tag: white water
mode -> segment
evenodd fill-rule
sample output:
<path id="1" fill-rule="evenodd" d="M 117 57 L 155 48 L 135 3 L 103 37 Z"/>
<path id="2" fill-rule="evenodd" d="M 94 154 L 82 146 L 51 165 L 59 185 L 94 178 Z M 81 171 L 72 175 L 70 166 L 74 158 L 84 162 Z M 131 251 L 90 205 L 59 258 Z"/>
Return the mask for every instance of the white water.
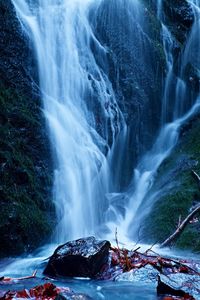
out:
<path id="1" fill-rule="evenodd" d="M 156 172 L 161 163 L 170 153 L 177 141 L 180 126 L 199 109 L 200 104 L 198 98 L 195 104 L 184 105 L 185 97 L 185 83 L 181 80 L 182 69 L 176 83 L 175 96 L 172 102 L 170 98 L 174 77 L 173 73 L 172 40 L 170 33 L 164 24 L 162 25 L 163 41 L 167 63 L 167 73 L 163 95 L 162 123 L 160 132 L 151 150 L 143 156 L 133 173 L 133 178 L 128 190 L 123 193 L 112 189 L 117 186 L 118 174 L 112 179 L 109 163 L 112 159 L 113 153 L 119 153 L 115 172 L 120 173 L 123 162 L 123 153 L 127 135 L 126 126 L 107 75 L 98 65 L 91 47 L 91 42 L 103 64 L 106 59 L 106 50 L 94 36 L 89 20 L 89 14 L 91 6 L 97 7 L 101 4 L 101 0 L 39 0 L 35 2 L 26 0 L 12 0 L 23 27 L 33 42 L 38 62 L 41 92 L 43 97 L 44 111 L 47 118 L 49 131 L 56 160 L 56 164 L 54 188 L 54 200 L 56 204 L 59 223 L 57 230 L 57 237 L 59 242 L 97 233 L 101 225 L 106 223 L 110 231 L 110 240 L 114 235 L 117 226 L 121 241 L 136 238 L 136 231 L 141 220 L 135 217 L 140 214 L 142 218 L 145 207 L 144 200 L 152 186 Z M 199 45 L 200 30 L 199 25 L 197 8 L 195 5 L 196 18 L 191 35 L 188 41 L 182 57 L 182 62 L 184 66 L 191 60 L 191 55 Z M 158 16 L 162 19 L 161 9 L 163 1 L 159 0 L 158 5 Z M 173 102 L 173 116 L 167 116 Z M 112 147 L 109 149 L 108 140 L 112 134 Z M 199 6 L 196 0 L 191 3 Z M 105 148 L 109 150 L 106 156 Z M 133 5 L 138 6 L 137 0 Z"/>
<path id="2" fill-rule="evenodd" d="M 162 0 L 157 0 L 157 14 L 158 18 L 160 18 L 162 14 Z"/>
<path id="3" fill-rule="evenodd" d="M 48 121 L 48 125 L 57 167 L 55 171 L 54 198 L 57 209 L 59 224 L 57 231 L 58 240 L 63 241 L 93 234 L 97 231 L 98 225 L 102 223 L 105 203 L 105 195 L 112 185 L 108 163 L 102 149 L 108 148 L 108 139 L 111 134 L 114 141 L 117 132 L 126 127 L 112 91 L 112 87 L 105 73 L 98 67 L 91 49 L 91 43 L 95 44 L 95 49 L 103 61 L 106 51 L 94 36 L 88 20 L 89 9 L 94 1 L 90 0 L 59 0 L 39 1 L 13 0 L 18 15 L 23 27 L 33 42 L 37 56 L 41 89 L 44 106 L 44 112 Z M 103 123 L 100 136 L 97 130 L 99 123 Z M 93 107 L 98 108 L 100 116 L 96 116 Z M 113 132 L 108 132 L 109 124 Z M 92 95 L 95 88 L 96 98 Z M 95 1 L 97 8 L 100 1 Z M 110 107 L 115 106 L 115 111 Z"/>

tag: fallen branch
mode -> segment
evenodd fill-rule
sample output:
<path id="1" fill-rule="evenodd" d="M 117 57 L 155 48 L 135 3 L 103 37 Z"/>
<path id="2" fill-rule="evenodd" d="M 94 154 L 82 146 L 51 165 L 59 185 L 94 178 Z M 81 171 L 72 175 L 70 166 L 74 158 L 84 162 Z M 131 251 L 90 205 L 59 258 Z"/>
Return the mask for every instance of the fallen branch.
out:
<path id="1" fill-rule="evenodd" d="M 194 216 L 194 215 L 200 211 L 200 205 L 196 207 L 182 222 L 178 227 L 175 232 L 160 245 L 160 247 L 164 247 L 170 245 L 172 241 L 173 241 L 178 238 L 178 237 L 184 229 L 189 222 Z"/>
<path id="2" fill-rule="evenodd" d="M 144 254 L 148 254 L 148 252 L 152 251 L 152 248 L 159 242 L 154 242 L 156 243 L 152 244 L 152 246 L 144 252 L 146 253 Z"/>
<path id="3" fill-rule="evenodd" d="M 0 280 L 0 284 L 1 282 L 4 283 L 11 282 L 21 280 L 31 279 L 36 277 L 37 271 L 38 270 L 35 270 L 32 275 L 23 277 L 15 278 L 5 277 L 1 277 Z"/>

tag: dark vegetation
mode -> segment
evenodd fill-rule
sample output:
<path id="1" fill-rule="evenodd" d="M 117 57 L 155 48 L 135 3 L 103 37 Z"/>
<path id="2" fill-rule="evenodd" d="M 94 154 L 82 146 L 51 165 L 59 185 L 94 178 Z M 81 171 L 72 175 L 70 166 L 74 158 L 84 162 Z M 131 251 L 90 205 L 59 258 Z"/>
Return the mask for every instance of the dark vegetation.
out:
<path id="1" fill-rule="evenodd" d="M 49 143 L 47 136 L 45 125 L 45 120 L 41 108 L 41 102 L 39 93 L 37 89 L 37 80 L 36 65 L 33 56 L 31 52 L 29 43 L 23 35 L 19 24 L 10 1 L 2 0 L 0 2 L 0 109 L 0 256 L 14 255 L 33 250 L 43 242 L 50 236 L 55 219 L 54 209 L 51 196 L 52 180 L 52 167 Z"/>

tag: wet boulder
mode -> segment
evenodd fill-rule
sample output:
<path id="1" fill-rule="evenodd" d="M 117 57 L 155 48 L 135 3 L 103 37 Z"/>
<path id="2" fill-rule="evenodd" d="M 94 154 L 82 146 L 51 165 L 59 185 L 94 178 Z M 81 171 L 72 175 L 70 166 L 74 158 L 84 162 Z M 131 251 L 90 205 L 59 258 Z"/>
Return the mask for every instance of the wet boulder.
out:
<path id="1" fill-rule="evenodd" d="M 158 296 L 163 295 L 168 295 L 181 297 L 181 299 L 195 300 L 196 299 L 192 295 L 187 292 L 185 292 L 183 288 L 184 286 L 185 285 L 181 285 L 182 281 L 178 282 L 178 285 L 177 283 L 174 279 L 174 276 L 171 281 L 169 276 L 169 278 L 166 276 L 162 276 L 162 280 L 160 276 L 158 276 L 157 294 Z M 188 287 L 188 283 L 186 280 L 186 282 L 182 282 L 187 285 Z M 189 292 L 192 293 L 192 289 L 189 289 Z M 178 279 L 179 279 L 179 274 L 177 275 Z M 191 280 L 191 278 L 187 278 L 189 279 Z M 191 282 L 193 281 L 189 281 Z M 191 287 L 191 284 L 190 285 Z"/>
<path id="2" fill-rule="evenodd" d="M 103 265 L 107 262 L 109 253 L 110 242 L 103 240 L 104 241 L 97 240 L 93 237 L 87 237 L 89 238 L 84 238 L 73 241 L 68 242 L 58 247 L 50 258 L 48 263 L 43 273 L 48 276 L 55 277 L 59 276 L 66 277 L 87 277 L 94 278 L 96 274 L 100 271 Z"/>

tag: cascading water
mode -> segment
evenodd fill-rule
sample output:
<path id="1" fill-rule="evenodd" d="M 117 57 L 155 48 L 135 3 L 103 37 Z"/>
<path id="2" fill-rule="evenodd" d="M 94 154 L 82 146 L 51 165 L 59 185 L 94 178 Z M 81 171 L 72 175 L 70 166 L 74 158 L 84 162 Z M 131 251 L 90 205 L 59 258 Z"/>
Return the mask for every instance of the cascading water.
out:
<path id="1" fill-rule="evenodd" d="M 87 0 L 61 0 L 37 1 L 13 0 L 20 21 L 33 42 L 38 60 L 40 83 L 44 106 L 44 112 L 47 118 L 52 143 L 57 162 L 57 168 L 55 172 L 54 197 L 60 222 L 58 230 L 59 241 L 76 238 L 94 233 L 99 224 L 102 223 L 105 196 L 112 184 L 109 175 L 109 167 L 105 156 L 108 146 L 108 141 L 112 135 L 112 142 L 117 134 L 125 126 L 122 115 L 115 100 L 111 85 L 105 73 L 98 67 L 91 49 L 91 43 L 95 48 L 103 62 L 106 52 L 95 37 L 91 29 L 88 19 L 89 8 L 93 1 Z M 95 109 L 98 111 L 98 115 L 94 113 Z"/>
<path id="2" fill-rule="evenodd" d="M 145 199 L 153 183 L 156 172 L 161 163 L 169 154 L 176 143 L 180 126 L 197 111 L 200 105 L 198 99 L 194 104 L 187 101 L 185 92 L 186 86 L 183 80 L 183 69 L 191 60 L 200 58 L 191 56 L 199 46 L 200 29 L 199 18 L 199 1 L 191 1 L 196 16 L 191 34 L 181 58 L 181 68 L 179 76 L 175 76 L 173 71 L 174 63 L 172 52 L 173 44 L 172 37 L 166 26 L 162 24 L 163 45 L 167 63 L 167 73 L 163 93 L 160 132 L 151 150 L 146 152 L 140 159 L 135 169 L 131 183 L 126 191 L 121 192 L 119 181 L 123 166 L 124 153 L 130 149 L 126 145 L 128 137 L 125 119 L 117 103 L 113 87 L 106 70 L 107 50 L 99 41 L 93 31 L 90 21 L 90 12 L 95 13 L 104 0 L 39 0 L 35 2 L 26 0 L 12 0 L 23 27 L 33 42 L 38 62 L 41 92 L 44 105 L 44 112 L 47 118 L 49 130 L 57 165 L 55 172 L 54 197 L 60 222 L 57 231 L 60 241 L 96 233 L 104 223 L 110 230 L 112 240 L 116 226 L 120 233 L 120 240 L 124 237 L 134 239 L 145 210 L 149 205 Z M 139 1 L 129 0 L 125 1 L 117 0 L 117 3 L 109 2 L 119 9 L 123 6 L 130 15 L 130 8 L 133 9 L 137 23 L 133 38 L 138 38 L 133 49 L 138 55 L 144 51 L 144 46 L 151 46 L 150 39 L 143 30 L 140 6 Z M 162 1 L 158 0 L 157 14 L 162 23 Z M 145 64 L 148 60 L 141 59 L 140 64 L 145 69 Z M 133 30 L 132 24 L 128 24 L 127 30 Z M 151 203 L 155 200 L 151 198 Z"/>
<path id="3" fill-rule="evenodd" d="M 195 17 L 193 26 L 188 40 L 181 58 L 181 66 L 180 73 L 176 77 L 173 72 L 174 64 L 172 52 L 173 45 L 173 41 L 170 33 L 164 24 L 162 24 L 163 45 L 165 52 L 167 64 L 167 74 L 164 87 L 161 126 L 161 130 L 152 149 L 142 158 L 135 170 L 132 183 L 129 190 L 125 195 L 129 199 L 129 203 L 126 208 L 125 217 L 119 220 L 118 227 L 119 225 L 121 235 L 127 234 L 130 239 L 137 239 L 141 224 L 142 221 L 151 209 L 155 201 L 158 191 L 147 199 L 148 194 L 153 184 L 155 175 L 158 168 L 165 158 L 168 156 L 178 140 L 179 132 L 180 127 L 191 117 L 196 113 L 199 112 L 200 106 L 200 96 L 197 95 L 195 103 L 191 103 L 191 101 L 187 99 L 188 95 L 186 92 L 186 83 L 182 80 L 184 69 L 189 63 L 195 63 L 195 65 L 200 66 L 200 55 L 198 55 L 200 48 L 200 1 L 189 1 L 193 7 Z M 162 2 L 158 1 L 158 11 L 162 21 L 160 9 Z M 173 95 L 174 82 L 175 80 L 175 92 Z"/>

